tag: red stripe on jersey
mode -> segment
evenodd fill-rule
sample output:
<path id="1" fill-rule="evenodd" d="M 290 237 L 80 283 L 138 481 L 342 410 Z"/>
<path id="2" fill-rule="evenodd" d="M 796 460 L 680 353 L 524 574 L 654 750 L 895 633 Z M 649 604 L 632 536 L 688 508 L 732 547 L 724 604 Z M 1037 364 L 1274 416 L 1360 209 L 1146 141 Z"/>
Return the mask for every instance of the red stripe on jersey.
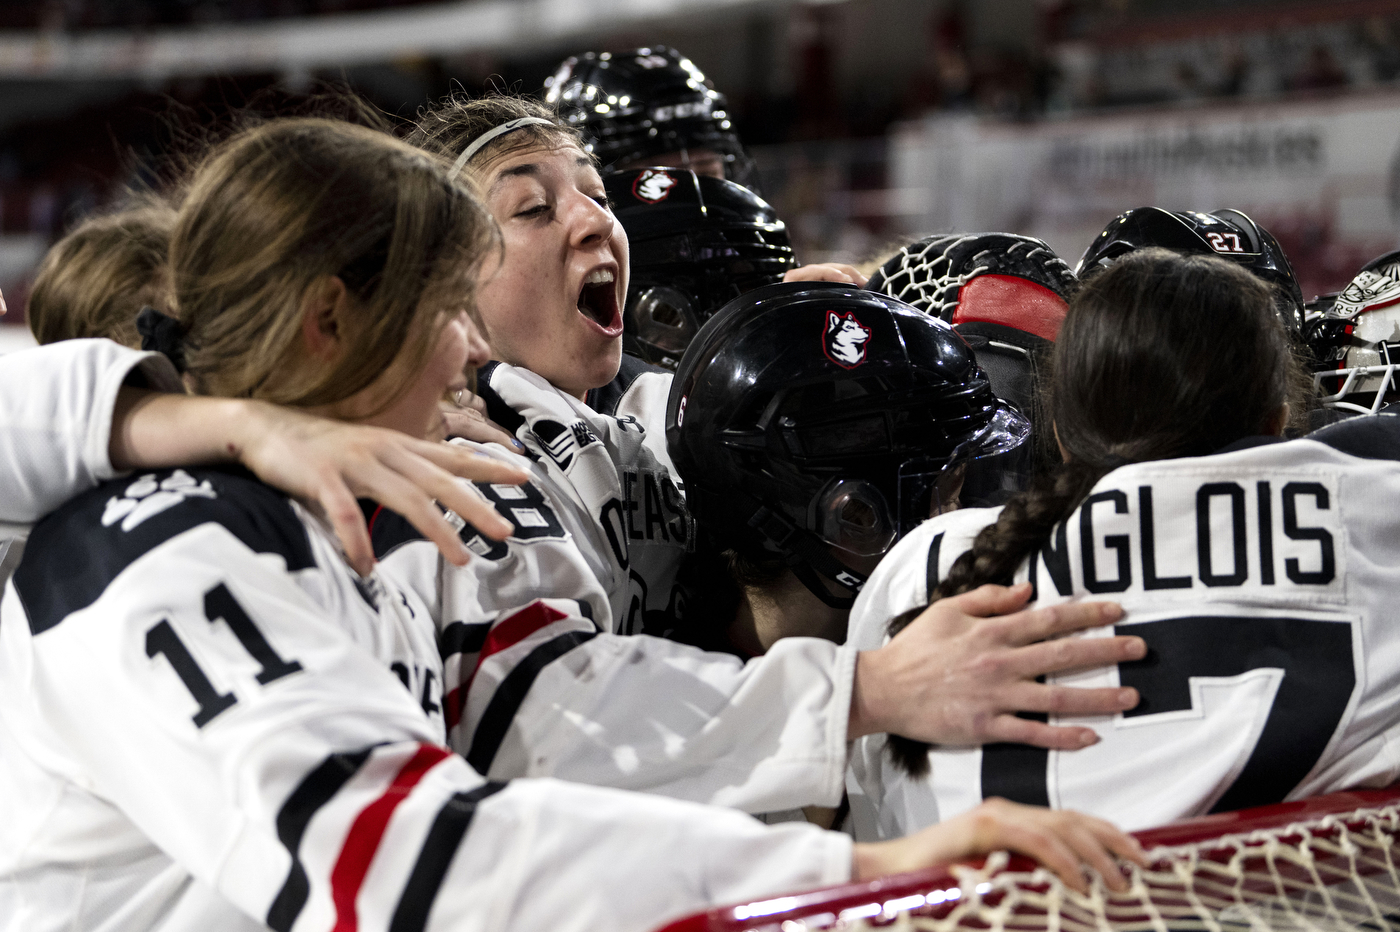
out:
<path id="1" fill-rule="evenodd" d="M 495 625 L 488 634 L 478 655 L 475 666 L 462 684 L 448 692 L 444 698 L 444 711 L 447 730 L 452 730 L 460 720 L 468 690 L 482 662 L 492 655 L 517 643 L 556 621 L 567 618 L 566 614 L 549 607 L 542 602 L 536 601 Z"/>
<path id="2" fill-rule="evenodd" d="M 384 510 L 384 506 L 382 504 L 377 506 L 370 518 L 367 527 L 367 533 L 372 535 L 375 523 L 383 510 Z"/>
<path id="3" fill-rule="evenodd" d="M 337 918 L 332 932 L 356 932 L 358 925 L 355 903 L 371 862 L 378 848 L 393 812 L 431 768 L 452 754 L 447 749 L 421 744 L 416 753 L 400 770 L 386 791 L 359 813 L 350 829 L 331 874 L 331 891 Z"/>

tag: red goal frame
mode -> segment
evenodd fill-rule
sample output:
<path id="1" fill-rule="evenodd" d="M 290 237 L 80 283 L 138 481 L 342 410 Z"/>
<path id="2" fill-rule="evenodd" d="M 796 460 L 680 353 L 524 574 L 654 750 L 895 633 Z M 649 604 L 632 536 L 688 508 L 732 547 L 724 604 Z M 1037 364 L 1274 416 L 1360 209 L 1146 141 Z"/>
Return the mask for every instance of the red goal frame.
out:
<path id="1" fill-rule="evenodd" d="M 957 890 L 960 882 L 945 868 L 933 868 L 921 871 L 888 876 L 873 881 L 840 885 L 717 908 L 688 916 L 664 926 L 657 932 L 754 932 L 779 929 L 784 921 L 824 916 L 835 917 L 845 912 L 881 909 L 904 898 L 941 890 Z M 1197 845 L 1229 835 L 1238 835 L 1320 819 L 1326 816 L 1400 803 L 1400 783 L 1384 789 L 1347 791 L 1302 800 L 1182 820 L 1161 827 L 1132 833 L 1145 849 Z M 1033 860 L 1013 854 L 1006 870 L 1026 873 L 1036 868 Z"/>

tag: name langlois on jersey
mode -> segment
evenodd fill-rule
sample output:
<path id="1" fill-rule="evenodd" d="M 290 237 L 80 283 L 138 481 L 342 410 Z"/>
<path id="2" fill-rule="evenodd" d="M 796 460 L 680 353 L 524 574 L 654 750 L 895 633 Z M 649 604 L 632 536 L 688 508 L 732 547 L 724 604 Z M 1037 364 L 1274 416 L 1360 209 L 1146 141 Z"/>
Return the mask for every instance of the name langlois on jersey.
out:
<path id="1" fill-rule="evenodd" d="M 1268 600 L 1286 586 L 1290 600 L 1302 593 L 1318 603 L 1343 603 L 1347 556 L 1337 474 L 1313 469 L 1294 477 L 1278 473 L 1184 476 L 1178 473 L 1112 488 L 1098 487 L 1068 519 L 1060 523 L 1030 563 L 1029 574 L 1036 596 L 1150 592 L 1155 600 L 1193 599 L 1203 588 L 1232 590 L 1231 598 Z"/>

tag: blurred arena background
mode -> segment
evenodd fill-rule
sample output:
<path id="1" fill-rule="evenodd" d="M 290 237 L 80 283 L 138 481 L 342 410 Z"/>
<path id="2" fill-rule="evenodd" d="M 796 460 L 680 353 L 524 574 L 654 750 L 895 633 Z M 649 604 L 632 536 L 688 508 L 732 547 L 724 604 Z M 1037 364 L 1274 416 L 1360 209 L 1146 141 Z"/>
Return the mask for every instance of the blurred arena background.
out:
<path id="1" fill-rule="evenodd" d="M 160 155 L 248 100 L 272 107 L 327 82 L 346 84 L 388 112 L 409 117 L 420 104 L 457 86 L 476 94 L 492 86 L 537 93 L 560 60 L 571 53 L 667 43 L 687 54 L 729 98 L 738 129 L 759 165 L 763 191 L 787 222 L 802 260 L 867 260 L 918 234 L 943 230 L 1000 230 L 1042 236 L 1071 263 L 1116 212 L 1149 204 L 1179 210 L 1236 207 L 1253 215 L 1283 242 L 1307 295 L 1341 288 L 1365 260 L 1400 244 L 1400 0 L 526 0 L 9 0 L 0 4 L 0 284 L 10 308 L 0 327 L 0 351 L 29 342 L 22 315 L 28 279 L 50 243 L 76 220 L 126 190 L 160 183 Z"/>

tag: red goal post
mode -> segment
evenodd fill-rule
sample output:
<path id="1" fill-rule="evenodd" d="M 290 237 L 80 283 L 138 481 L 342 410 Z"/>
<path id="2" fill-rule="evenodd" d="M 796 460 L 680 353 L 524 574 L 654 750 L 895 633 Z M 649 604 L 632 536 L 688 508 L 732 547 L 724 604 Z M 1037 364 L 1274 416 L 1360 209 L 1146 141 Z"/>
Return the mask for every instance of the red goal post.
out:
<path id="1" fill-rule="evenodd" d="M 1186 820 L 1134 834 L 1148 852 L 1148 868 L 1125 867 L 1132 889 L 1113 893 L 1096 880 L 1088 895 L 1077 894 L 1026 858 L 998 853 L 980 863 L 928 870 L 709 910 L 671 923 L 658 932 L 813 932 L 819 930 L 889 929 L 893 932 L 982 932 L 1341 932 L 1389 932 L 1400 929 L 1400 786 L 1380 790 L 1360 790 Z"/>

